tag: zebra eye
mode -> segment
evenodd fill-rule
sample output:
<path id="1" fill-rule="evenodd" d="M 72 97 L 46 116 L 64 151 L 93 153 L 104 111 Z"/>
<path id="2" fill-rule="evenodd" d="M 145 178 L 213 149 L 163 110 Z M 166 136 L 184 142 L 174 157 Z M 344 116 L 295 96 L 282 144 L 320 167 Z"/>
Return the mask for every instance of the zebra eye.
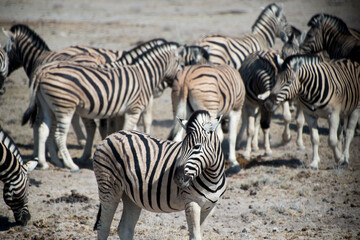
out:
<path id="1" fill-rule="evenodd" d="M 200 151 L 202 149 L 202 145 L 200 144 L 198 144 L 194 146 L 193 149 L 195 151 Z"/>

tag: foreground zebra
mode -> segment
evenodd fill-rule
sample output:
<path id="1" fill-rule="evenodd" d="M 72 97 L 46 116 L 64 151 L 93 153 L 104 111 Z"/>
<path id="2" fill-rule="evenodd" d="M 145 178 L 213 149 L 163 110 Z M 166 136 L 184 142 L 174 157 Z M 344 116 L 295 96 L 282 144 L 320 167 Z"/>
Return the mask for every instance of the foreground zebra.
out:
<path id="1" fill-rule="evenodd" d="M 309 29 L 303 42 L 301 43 L 300 48 L 304 53 L 316 53 L 321 51 L 326 50 L 332 60 L 333 59 L 348 58 L 354 61 L 360 62 L 360 44 L 359 33 L 358 33 L 352 29 L 349 29 L 344 21 L 337 17 L 326 14 L 317 14 L 312 17 L 308 23 Z"/>
<path id="2" fill-rule="evenodd" d="M 229 160 L 231 165 L 227 172 L 229 174 L 240 171 L 240 167 L 236 159 L 236 152 L 235 148 L 239 122 L 241 118 L 241 114 L 245 99 L 245 88 L 239 72 L 232 67 L 226 64 L 216 65 L 203 64 L 186 67 L 177 75 L 177 79 L 174 81 L 172 91 L 172 98 L 174 121 L 176 117 L 187 118 L 193 111 L 202 109 L 209 111 L 212 118 L 222 115 L 229 118 L 229 133 L 228 137 L 229 143 Z M 175 125 L 170 134 L 169 140 L 181 141 L 183 134 L 181 126 L 175 122 Z M 223 139 L 223 133 L 221 128 L 217 128 L 217 132 L 221 142 Z"/>
<path id="3" fill-rule="evenodd" d="M 30 161 L 24 164 L 20 154 L 15 144 L 8 134 L 4 132 L 0 126 L 0 180 L 4 182 L 3 195 L 5 203 L 10 207 L 14 214 L 15 219 L 17 224 L 22 225 L 26 225 L 31 217 L 30 213 L 28 209 L 28 202 L 29 180 L 28 173 L 34 169 L 37 165 L 37 161 Z"/>
<path id="4" fill-rule="evenodd" d="M 0 48 L 0 95 L 4 94 L 5 92 L 5 81 L 8 75 L 9 61 L 6 51 Z M 1 48 L 1 44 L 0 46 Z"/>
<path id="5" fill-rule="evenodd" d="M 264 99 L 269 95 L 271 90 L 275 84 L 275 77 L 279 70 L 278 58 L 279 54 L 276 50 L 268 49 L 252 53 L 248 55 L 239 70 L 246 89 L 246 99 L 242 117 L 242 124 L 238 138 L 240 141 L 246 126 L 247 128 L 247 141 L 246 148 L 242 155 L 247 159 L 250 159 L 252 150 L 258 150 L 258 136 L 259 122 L 264 134 L 264 140 L 265 154 L 269 156 L 272 154 L 270 143 L 270 123 L 272 115 L 272 112 L 267 110 L 264 106 Z M 283 134 L 283 141 L 288 142 L 291 138 L 290 129 L 291 115 L 288 101 L 283 102 L 283 114 L 285 126 Z"/>
<path id="6" fill-rule="evenodd" d="M 29 107 L 24 115 L 24 120 L 28 119 L 34 109 L 36 99 L 40 103 L 43 116 L 43 122 L 39 128 L 39 163 L 41 167 L 48 168 L 45 158 L 45 143 L 48 137 L 54 137 L 48 132 L 54 131 L 55 140 L 63 159 L 64 165 L 74 171 L 79 171 L 78 166 L 73 162 L 66 145 L 67 134 L 72 117 L 75 112 L 81 116 L 85 124 L 87 135 L 87 140 L 81 161 L 87 160 L 90 156 L 95 132 L 93 127 L 95 118 L 106 118 L 124 115 L 124 129 L 130 130 L 135 128 L 141 114 L 146 111 L 154 90 L 165 79 L 174 79 L 183 64 L 182 58 L 179 54 L 183 49 L 176 43 L 166 43 L 152 49 L 139 57 L 138 64 L 108 68 L 101 66 L 89 66 L 66 62 L 58 62 L 46 64 L 36 71 L 32 81 Z M 53 116 L 57 126 L 52 126 Z M 58 161 L 56 164 L 61 165 Z"/>
<path id="7" fill-rule="evenodd" d="M 98 185 L 100 205 L 94 229 L 98 231 L 98 239 L 106 239 L 109 234 L 112 220 L 117 207 L 121 199 L 123 203 L 123 213 L 117 230 L 120 238 L 127 240 L 133 238 L 135 226 L 138 220 L 142 209 L 154 212 L 166 213 L 185 210 L 190 235 L 189 239 L 197 240 L 201 239 L 201 232 L 208 218 L 212 213 L 216 203 L 226 190 L 226 181 L 224 171 L 224 159 L 219 139 L 215 131 L 221 119 L 211 119 L 209 112 L 203 110 L 194 112 L 188 121 L 181 120 L 181 124 L 186 130 L 186 136 L 182 142 L 175 142 L 157 139 L 146 134 L 135 131 L 120 131 L 109 136 L 99 144 L 94 154 L 94 171 Z"/>
<path id="8" fill-rule="evenodd" d="M 311 138 L 313 146 L 313 159 L 310 165 L 311 168 L 318 169 L 318 164 L 320 160 L 318 149 L 319 140 L 317 120 L 320 117 L 328 119 L 329 125 L 329 145 L 332 147 L 336 160 L 339 164 L 348 165 L 349 159 L 349 150 L 350 144 L 354 135 L 354 131 L 360 114 L 360 65 L 347 59 L 335 60 L 328 62 L 322 62 L 316 57 L 297 55 L 286 58 L 277 77 L 277 82 L 270 97 L 266 100 L 265 105 L 269 110 L 274 110 L 278 104 L 286 100 L 292 99 L 297 95 L 299 99 L 299 105 L 304 111 L 305 117 L 311 132 Z M 346 138 L 344 152 L 341 152 L 340 145 L 337 134 L 340 118 L 345 118 Z M 310 62 L 318 62 L 313 64 L 307 64 Z"/>

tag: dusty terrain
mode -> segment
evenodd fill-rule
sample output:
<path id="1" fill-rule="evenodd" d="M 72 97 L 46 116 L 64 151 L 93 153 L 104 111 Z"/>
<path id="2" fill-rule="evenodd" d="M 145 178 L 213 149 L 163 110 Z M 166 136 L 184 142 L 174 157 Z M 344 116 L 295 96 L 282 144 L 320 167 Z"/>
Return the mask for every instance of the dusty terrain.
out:
<path id="1" fill-rule="evenodd" d="M 335 167 L 334 157 L 327 143 L 328 125 L 324 120 L 320 121 L 320 154 L 321 160 L 319 172 L 306 169 L 311 160 L 312 152 L 309 133 L 306 126 L 304 138 L 306 151 L 296 151 L 296 124 L 292 124 L 292 141 L 286 145 L 281 144 L 282 119 L 280 115 L 275 115 L 271 129 L 272 157 L 262 158 L 263 150 L 256 153 L 259 157 L 238 174 L 228 178 L 228 190 L 220 201 L 215 215 L 211 217 L 203 234 L 204 239 L 360 239 L 360 137 L 356 135 L 351 146 L 350 168 L 344 169 Z M 159 37 L 190 44 L 202 36 L 209 34 L 223 34 L 231 36 L 240 36 L 248 32 L 261 11 L 270 2 L 257 0 L 193 1 L 162 0 L 158 1 L 95 1 L 1 0 L 0 5 L 0 26 L 6 28 L 16 23 L 25 23 L 37 32 L 54 51 L 71 45 L 82 44 L 112 49 L 125 50 L 134 46 L 137 42 Z M 93 239 L 97 236 L 93 230 L 99 203 L 95 179 L 89 159 L 88 166 L 82 166 L 80 173 L 72 174 L 69 170 L 53 167 L 48 171 L 34 170 L 30 175 L 31 183 L 29 201 L 32 218 L 26 227 L 14 226 L 13 214 L 0 198 L 0 239 Z M 13 137 L 26 161 L 31 158 L 33 145 L 32 130 L 28 125 L 21 126 L 21 117 L 28 104 L 28 79 L 21 68 L 10 76 L 5 95 L 0 96 L 0 125 Z M 360 29 L 359 1 L 330 0 L 281 1 L 288 21 L 302 30 L 307 30 L 307 20 L 316 13 L 323 12 L 339 16 L 351 27 Z M 160 214 L 143 211 L 135 230 L 135 239 L 187 239 L 187 226 L 184 213 Z M 152 134 L 164 138 L 168 135 L 172 122 L 170 92 L 169 88 L 160 98 L 155 100 Z M 81 149 L 77 144 L 72 130 L 67 138 L 72 157 L 80 157 Z M 117 239 L 116 228 L 122 212 L 122 205 L 120 204 L 112 226 L 111 239 Z M 6 42 L 6 38 L 0 33 L 0 41 L 3 46 Z M 278 38 L 276 47 L 281 46 Z M 95 144 L 101 140 L 98 135 Z M 4 184 L 0 183 L 0 193 Z"/>

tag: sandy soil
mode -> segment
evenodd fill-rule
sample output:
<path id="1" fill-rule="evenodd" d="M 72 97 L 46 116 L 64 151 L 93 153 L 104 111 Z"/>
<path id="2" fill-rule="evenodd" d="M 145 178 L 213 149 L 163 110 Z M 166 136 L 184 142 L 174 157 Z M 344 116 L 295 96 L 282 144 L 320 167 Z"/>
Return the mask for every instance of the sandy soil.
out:
<path id="1" fill-rule="evenodd" d="M 351 160 L 349 169 L 340 169 L 334 166 L 335 160 L 327 143 L 328 125 L 324 120 L 320 122 L 320 152 L 321 160 L 319 172 L 306 169 L 311 160 L 312 152 L 309 133 L 306 126 L 304 139 L 306 151 L 296 151 L 296 124 L 292 124 L 292 141 L 284 146 L 281 141 L 282 121 L 280 115 L 275 115 L 271 129 L 271 142 L 274 153 L 272 157 L 264 158 L 262 149 L 254 157 L 254 161 L 238 174 L 228 178 L 228 190 L 220 201 L 215 215 L 211 217 L 203 234 L 203 239 L 360 239 L 360 146 L 360 136 L 354 138 L 351 148 Z M 125 50 L 131 48 L 138 42 L 158 37 L 190 44 L 206 34 L 223 34 L 231 36 L 240 36 L 248 32 L 264 6 L 271 2 L 258 0 L 248 1 L 227 0 L 223 1 L 165 1 L 94 1 L 2 0 L 0 4 L 0 26 L 6 28 L 16 23 L 25 23 L 37 32 L 54 51 L 71 45 L 82 44 L 112 49 Z M 13 214 L 0 198 L 0 239 L 92 239 L 97 236 L 93 230 L 99 203 L 95 178 L 89 161 L 88 166 L 82 166 L 80 173 L 72 174 L 69 170 L 53 167 L 48 171 L 35 170 L 30 174 L 31 183 L 29 201 L 32 218 L 26 227 L 14 226 Z M 33 145 L 32 130 L 29 126 L 21 126 L 21 117 L 28 104 L 28 80 L 22 68 L 11 75 L 6 94 L 0 97 L 0 124 L 13 137 L 26 161 L 31 158 Z M 338 1 L 284 0 L 283 4 L 287 20 L 302 30 L 307 30 L 307 20 L 316 13 L 323 12 L 340 16 L 350 27 L 359 28 L 359 1 Z M 184 213 L 160 214 L 143 211 L 136 228 L 135 239 L 187 239 L 187 226 Z M 161 98 L 155 100 L 152 134 L 164 138 L 168 135 L 172 122 L 170 92 L 169 88 Z M 81 149 L 77 144 L 73 131 L 67 138 L 72 157 L 80 157 Z M 120 204 L 112 225 L 111 239 L 118 238 L 115 231 L 123 209 Z M 7 39 L 0 33 L 0 42 L 4 45 Z M 281 46 L 279 38 L 275 47 Z M 95 144 L 101 140 L 98 135 Z"/>

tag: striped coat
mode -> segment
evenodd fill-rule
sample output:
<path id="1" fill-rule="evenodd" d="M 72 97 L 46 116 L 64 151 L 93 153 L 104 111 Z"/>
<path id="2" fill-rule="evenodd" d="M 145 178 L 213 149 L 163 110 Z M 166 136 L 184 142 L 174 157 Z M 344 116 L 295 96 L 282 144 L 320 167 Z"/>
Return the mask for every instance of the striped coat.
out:
<path id="1" fill-rule="evenodd" d="M 277 77 L 277 82 L 272 93 L 265 103 L 268 109 L 274 109 L 276 105 L 285 100 L 288 100 L 298 96 L 300 106 L 303 110 L 311 132 L 313 147 L 313 160 L 310 166 L 315 169 L 318 169 L 318 164 L 320 160 L 318 152 L 318 145 L 319 141 L 317 121 L 319 117 L 328 119 L 329 125 L 329 144 L 333 149 L 336 161 L 342 164 L 348 165 L 349 159 L 349 149 L 360 112 L 360 64 L 347 59 L 333 60 L 329 62 L 321 62 L 315 57 L 296 55 L 290 57 L 285 60 Z M 339 149 L 337 132 L 339 124 L 340 118 L 345 118 L 346 137 L 344 150 L 343 152 Z"/>
<path id="2" fill-rule="evenodd" d="M 164 141 L 136 131 L 120 131 L 109 136 L 99 144 L 94 154 L 94 171 L 98 185 L 100 202 L 100 207 L 94 229 L 98 231 L 98 239 L 106 239 L 109 233 L 113 216 L 121 198 L 123 203 L 123 213 L 118 229 L 119 239 L 133 239 L 134 229 L 142 209 L 154 212 L 166 213 L 185 210 L 191 239 L 201 239 L 201 232 L 200 225 L 213 211 L 215 205 L 226 189 L 226 183 L 224 171 L 224 159 L 219 139 L 214 132 L 219 123 L 219 119 L 211 119 L 209 113 L 205 111 L 196 111 L 188 121 L 182 120 L 182 124 L 186 129 L 186 136 L 182 142 Z"/>
<path id="3" fill-rule="evenodd" d="M 31 217 L 30 213 L 28 209 L 28 198 L 29 180 L 28 173 L 36 167 L 38 161 L 30 161 L 24 165 L 20 153 L 15 144 L 11 138 L 6 134 L 0 126 L 0 180 L 4 182 L 3 196 L 6 204 L 10 207 L 14 214 L 15 219 L 17 224 L 22 225 L 26 225 Z"/>

